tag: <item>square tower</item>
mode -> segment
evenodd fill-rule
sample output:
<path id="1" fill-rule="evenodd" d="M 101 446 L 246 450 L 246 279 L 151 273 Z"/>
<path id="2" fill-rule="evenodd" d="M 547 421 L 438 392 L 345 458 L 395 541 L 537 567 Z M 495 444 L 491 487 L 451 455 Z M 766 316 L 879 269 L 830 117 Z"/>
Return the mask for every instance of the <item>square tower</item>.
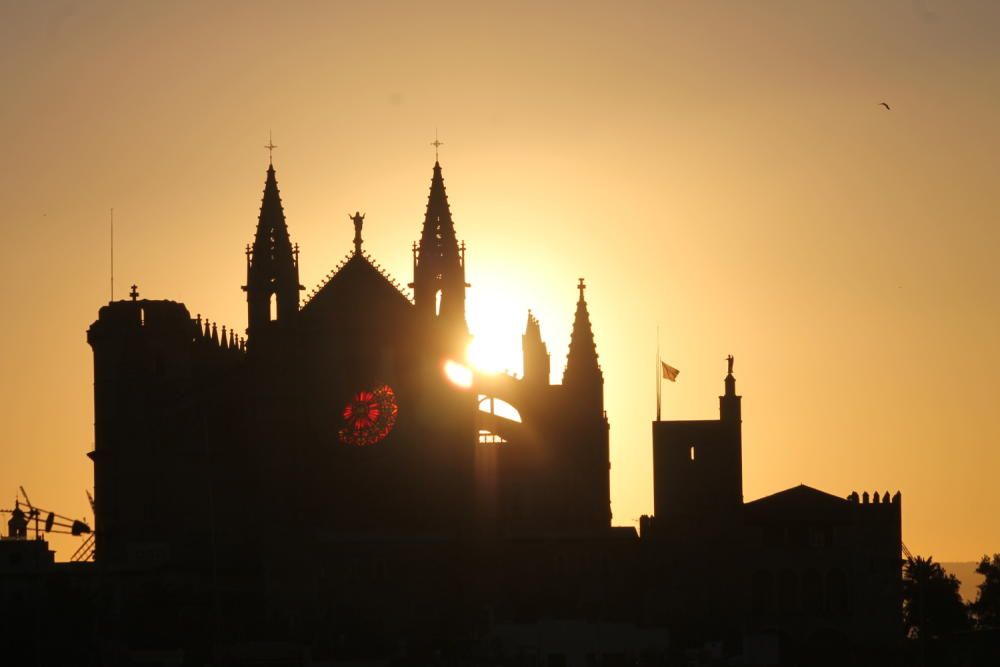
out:
<path id="1" fill-rule="evenodd" d="M 735 394 L 735 381 L 732 374 L 732 357 L 725 382 L 725 394 L 720 397 L 720 420 L 654 421 L 652 426 L 654 479 L 654 515 L 661 520 L 676 517 L 700 518 L 738 509 L 743 503 L 742 488 L 741 397 Z"/>

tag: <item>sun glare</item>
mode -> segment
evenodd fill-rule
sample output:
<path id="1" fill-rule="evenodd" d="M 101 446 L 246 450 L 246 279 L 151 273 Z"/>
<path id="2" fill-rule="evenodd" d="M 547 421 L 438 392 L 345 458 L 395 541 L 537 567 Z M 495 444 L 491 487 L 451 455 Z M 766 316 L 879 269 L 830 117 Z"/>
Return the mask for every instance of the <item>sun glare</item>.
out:
<path id="1" fill-rule="evenodd" d="M 496 334 L 476 334 L 467 349 L 467 358 L 470 364 L 478 370 L 487 373 L 514 372 L 520 362 L 516 345 L 520 338 L 516 335 L 506 337 Z"/>
<path id="2" fill-rule="evenodd" d="M 444 372 L 449 381 L 458 386 L 467 388 L 472 386 L 473 380 L 473 373 L 469 368 L 451 360 L 447 360 L 444 365 Z"/>

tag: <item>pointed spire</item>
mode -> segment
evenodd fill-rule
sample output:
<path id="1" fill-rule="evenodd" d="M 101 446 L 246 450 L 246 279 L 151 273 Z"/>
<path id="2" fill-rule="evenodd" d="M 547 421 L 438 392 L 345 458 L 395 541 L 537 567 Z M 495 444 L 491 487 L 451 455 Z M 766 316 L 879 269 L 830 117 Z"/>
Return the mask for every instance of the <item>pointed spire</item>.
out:
<path id="1" fill-rule="evenodd" d="M 542 339 L 540 329 L 540 323 L 529 309 L 525 332 L 522 337 L 522 346 L 524 377 L 526 381 L 548 385 L 550 372 L 550 357 L 546 345 Z"/>
<path id="2" fill-rule="evenodd" d="M 564 385 L 583 383 L 590 383 L 603 384 L 603 376 L 598 361 L 595 342 L 587 305 L 584 294 L 586 287 L 584 279 L 580 277 L 578 286 L 579 294 L 568 354 L 563 380 Z"/>
<path id="3" fill-rule="evenodd" d="M 255 237 L 252 250 L 256 263 L 262 260 L 274 262 L 279 259 L 276 253 L 287 251 L 289 258 L 292 250 L 273 164 L 269 163 Z M 265 258 L 264 253 L 269 254 Z"/>
<path id="4" fill-rule="evenodd" d="M 422 311 L 437 315 L 453 324 L 464 336 L 468 333 L 465 318 L 465 283 L 464 249 L 459 247 L 447 197 L 440 163 L 435 161 L 432 180 L 421 236 L 414 258 L 414 279 L 413 284 L 415 305 Z"/>
<path id="5" fill-rule="evenodd" d="M 254 241 L 248 250 L 247 261 L 247 282 L 243 289 L 247 292 L 248 306 L 248 328 L 252 333 L 269 322 L 273 316 L 280 321 L 294 316 L 298 309 L 299 291 L 304 288 L 299 284 L 297 248 L 291 244 L 273 164 L 269 163 Z M 272 297 L 276 302 L 276 308 L 272 311 Z"/>
<path id="6" fill-rule="evenodd" d="M 459 252 L 457 240 L 446 192 L 440 163 L 436 161 L 434 165 L 432 180 L 419 248 L 421 264 L 425 261 L 437 265 L 440 269 L 448 268 L 459 263 Z"/>
<path id="7" fill-rule="evenodd" d="M 540 324 L 537 318 L 533 314 L 529 308 L 527 315 L 526 329 L 524 335 L 526 339 L 530 339 L 532 342 L 537 341 L 541 341 Z"/>

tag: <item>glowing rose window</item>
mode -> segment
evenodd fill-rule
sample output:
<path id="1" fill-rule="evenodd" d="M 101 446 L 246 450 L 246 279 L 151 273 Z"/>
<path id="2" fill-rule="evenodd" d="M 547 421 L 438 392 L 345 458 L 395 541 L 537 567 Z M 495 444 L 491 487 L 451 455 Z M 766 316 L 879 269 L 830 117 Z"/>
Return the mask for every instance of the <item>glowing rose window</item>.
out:
<path id="1" fill-rule="evenodd" d="M 372 445 L 384 439 L 391 431 L 395 423 L 398 408 L 392 388 L 387 385 L 382 385 L 371 391 L 363 390 L 354 395 L 343 410 L 344 425 L 340 428 L 339 435 L 341 441 L 346 444 L 362 447 Z"/>

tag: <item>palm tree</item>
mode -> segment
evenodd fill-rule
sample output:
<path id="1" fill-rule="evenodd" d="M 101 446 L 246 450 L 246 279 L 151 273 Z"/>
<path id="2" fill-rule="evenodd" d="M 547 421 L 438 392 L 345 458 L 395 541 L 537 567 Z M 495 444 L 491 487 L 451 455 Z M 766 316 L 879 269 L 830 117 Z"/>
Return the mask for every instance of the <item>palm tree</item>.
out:
<path id="1" fill-rule="evenodd" d="M 977 622 L 977 626 L 981 628 L 1000 628 L 1000 553 L 996 553 L 991 557 L 984 555 L 975 571 L 984 577 L 984 581 L 978 585 L 978 592 L 977 599 L 970 605 Z"/>
<path id="2" fill-rule="evenodd" d="M 924 558 L 917 556 L 906 559 L 904 566 L 902 588 L 904 622 L 908 635 L 923 639 L 937 637 L 951 633 L 969 629 L 970 621 L 968 611 L 959 593 L 960 582 L 955 576 L 947 573 L 932 557 Z"/>

